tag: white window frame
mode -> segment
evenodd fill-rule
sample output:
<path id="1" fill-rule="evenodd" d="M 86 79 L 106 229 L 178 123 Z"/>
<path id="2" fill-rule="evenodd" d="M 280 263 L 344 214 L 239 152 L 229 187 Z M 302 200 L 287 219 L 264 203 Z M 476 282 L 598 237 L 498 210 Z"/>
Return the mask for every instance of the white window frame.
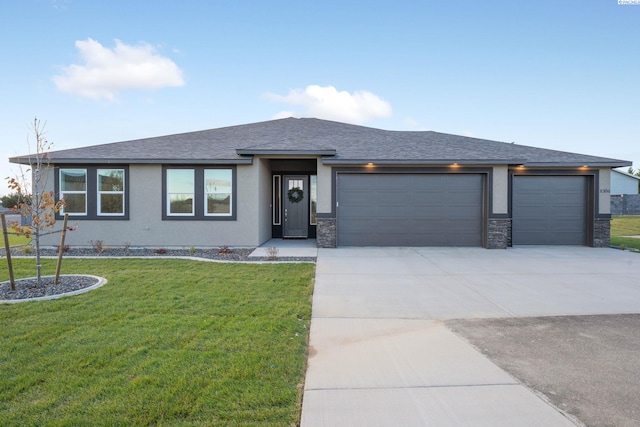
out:
<path id="1" fill-rule="evenodd" d="M 84 206 L 84 212 L 66 212 L 65 208 L 63 207 L 60 213 L 63 215 L 67 213 L 71 216 L 87 216 L 88 212 L 88 202 L 89 204 L 88 195 L 88 170 L 85 168 L 60 168 L 59 171 L 60 195 L 60 199 L 64 200 L 65 195 L 78 194 L 83 194 L 85 199 Z M 63 190 L 64 184 L 63 175 L 65 171 L 74 171 L 78 172 L 80 171 L 84 172 L 85 180 L 85 187 L 84 191 L 74 190 L 67 191 Z"/>
<path id="2" fill-rule="evenodd" d="M 205 217 L 229 217 L 233 216 L 233 170 L 229 168 L 204 168 L 202 174 L 203 172 L 203 201 L 204 199 L 203 208 Z M 207 171 L 224 171 L 228 172 L 229 176 L 229 192 L 207 192 L 206 175 Z M 229 213 L 208 213 L 208 195 L 219 195 L 221 194 L 228 194 L 229 198 Z"/>
<path id="3" fill-rule="evenodd" d="M 126 207 L 125 206 L 125 193 L 126 183 L 125 185 L 126 174 L 125 170 L 121 168 L 98 168 L 96 171 L 97 202 L 97 209 L 96 216 L 124 216 Z M 122 190 L 114 191 L 108 191 L 100 190 L 100 171 L 122 171 Z M 122 212 L 116 213 L 103 213 L 101 209 L 102 209 L 102 195 L 121 195 L 122 199 Z"/>
<path id="4" fill-rule="evenodd" d="M 166 215 L 173 217 L 191 217 L 195 216 L 195 187 L 196 173 L 195 169 L 191 168 L 167 168 L 165 172 L 166 174 L 167 185 L 166 194 Z M 171 195 L 176 194 L 189 194 L 184 192 L 176 193 L 169 192 L 169 172 L 174 170 L 181 171 L 189 170 L 192 174 L 193 183 L 193 187 L 191 190 L 191 213 L 171 213 Z"/>

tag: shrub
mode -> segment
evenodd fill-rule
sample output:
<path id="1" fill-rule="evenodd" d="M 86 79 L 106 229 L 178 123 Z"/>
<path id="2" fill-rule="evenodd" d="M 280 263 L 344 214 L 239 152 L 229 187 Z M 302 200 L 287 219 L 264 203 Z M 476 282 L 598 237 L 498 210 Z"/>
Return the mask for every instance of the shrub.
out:
<path id="1" fill-rule="evenodd" d="M 269 260 L 277 260 L 278 256 L 278 248 L 276 247 L 267 247 L 266 250 L 267 256 Z"/>
<path id="2" fill-rule="evenodd" d="M 220 248 L 219 247 L 218 253 L 221 254 L 229 254 L 233 253 L 233 250 L 228 247 L 226 245 Z"/>
<path id="3" fill-rule="evenodd" d="M 104 250 L 103 241 L 101 240 L 90 240 L 89 243 L 92 247 L 95 252 L 98 253 L 102 253 Z"/>

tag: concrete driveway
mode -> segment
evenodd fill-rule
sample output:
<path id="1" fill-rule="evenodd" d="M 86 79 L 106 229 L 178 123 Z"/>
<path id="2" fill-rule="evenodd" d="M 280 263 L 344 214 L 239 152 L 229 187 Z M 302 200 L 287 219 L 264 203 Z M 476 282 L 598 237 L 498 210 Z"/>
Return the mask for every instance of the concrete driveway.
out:
<path id="1" fill-rule="evenodd" d="M 321 249 L 318 254 L 309 353 L 301 426 L 467 426 L 540 426 L 580 425 L 580 420 L 559 409 L 541 394 L 526 387 L 445 326 L 444 321 L 451 319 L 475 319 L 631 313 L 640 313 L 640 255 L 616 250 L 579 247 L 519 247 L 506 250 L 488 250 L 477 248 L 353 248 Z"/>

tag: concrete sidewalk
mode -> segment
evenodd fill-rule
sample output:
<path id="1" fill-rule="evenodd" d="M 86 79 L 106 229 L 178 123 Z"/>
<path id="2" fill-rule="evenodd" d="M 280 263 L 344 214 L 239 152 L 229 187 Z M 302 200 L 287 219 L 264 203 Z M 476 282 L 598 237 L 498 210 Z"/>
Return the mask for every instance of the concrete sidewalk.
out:
<path id="1" fill-rule="evenodd" d="M 272 247 L 277 249 L 277 257 L 305 257 L 317 257 L 318 251 L 316 239 L 290 239 L 274 238 L 266 242 L 252 252 L 249 256 L 249 258 L 262 257 L 269 257 L 268 248 Z"/>
<path id="2" fill-rule="evenodd" d="M 319 250 L 315 285 L 309 356 L 301 426 L 483 426 L 567 426 L 579 424 L 507 374 L 443 325 L 442 320 L 461 318 L 488 318 L 583 314 L 627 313 L 640 311 L 640 255 L 621 251 L 576 247 L 529 247 L 493 251 L 475 248 L 344 248 Z"/>

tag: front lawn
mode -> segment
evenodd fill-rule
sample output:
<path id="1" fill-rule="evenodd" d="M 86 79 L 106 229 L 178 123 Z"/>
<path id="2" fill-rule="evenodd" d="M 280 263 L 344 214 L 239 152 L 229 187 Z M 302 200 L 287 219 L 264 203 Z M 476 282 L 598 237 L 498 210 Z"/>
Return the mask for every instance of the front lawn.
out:
<path id="1" fill-rule="evenodd" d="M 17 235 L 12 232 L 9 232 L 8 237 L 10 247 L 11 246 L 23 246 L 28 244 L 32 241 L 30 237 L 28 238 L 22 235 Z M 4 248 L 4 240 L 0 240 L 0 247 Z M 1 231 L 0 234 L 1 236 Z"/>
<path id="2" fill-rule="evenodd" d="M 621 237 L 626 236 L 640 235 L 640 216 L 617 216 L 612 218 L 611 225 L 611 245 L 622 247 L 640 249 L 640 239 L 637 238 Z"/>
<path id="3" fill-rule="evenodd" d="M 2 426 L 88 425 L 165 426 L 290 426 L 298 423 L 301 407 L 302 385 L 305 371 L 314 266 L 310 264 L 233 264 L 164 259 L 65 259 L 62 273 L 88 273 L 108 278 L 108 283 L 101 288 L 82 295 L 49 301 L 0 305 L 0 418 Z M 33 276 L 36 264 L 30 259 L 14 259 L 17 277 Z M 43 260 L 44 274 L 52 274 L 55 268 L 54 260 Z M 8 280 L 6 262 L 2 260 L 0 280 Z"/>

